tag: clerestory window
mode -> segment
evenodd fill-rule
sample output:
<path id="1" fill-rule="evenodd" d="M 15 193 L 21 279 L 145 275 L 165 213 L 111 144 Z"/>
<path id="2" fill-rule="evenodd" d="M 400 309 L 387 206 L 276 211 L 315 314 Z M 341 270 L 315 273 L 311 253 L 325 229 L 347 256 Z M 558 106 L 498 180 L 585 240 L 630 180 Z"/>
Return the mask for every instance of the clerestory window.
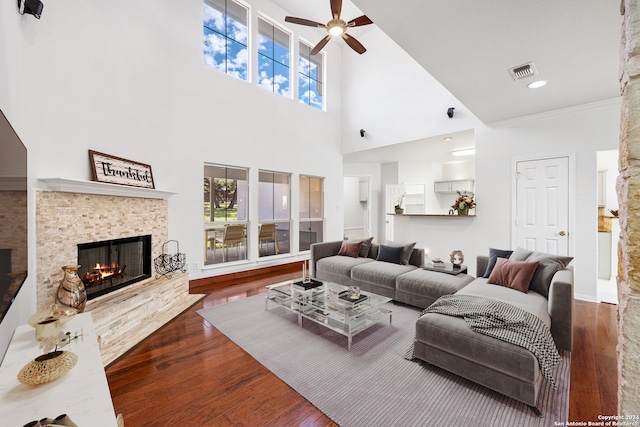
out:
<path id="1" fill-rule="evenodd" d="M 264 18 L 259 17 L 258 22 L 258 82 L 259 86 L 290 98 L 290 35 Z"/>
<path id="2" fill-rule="evenodd" d="M 204 49 L 204 65 L 211 67 L 243 80 L 248 81 L 248 14 L 248 8 L 233 0 L 204 0 L 203 9 Z"/>
<path id="3" fill-rule="evenodd" d="M 303 42 L 299 42 L 299 48 L 298 71 L 298 100 L 319 110 L 323 110 L 324 106 L 324 98 L 323 94 L 324 86 L 324 74 L 323 59 L 324 55 L 322 52 L 312 56 L 310 53 L 312 47 Z"/>

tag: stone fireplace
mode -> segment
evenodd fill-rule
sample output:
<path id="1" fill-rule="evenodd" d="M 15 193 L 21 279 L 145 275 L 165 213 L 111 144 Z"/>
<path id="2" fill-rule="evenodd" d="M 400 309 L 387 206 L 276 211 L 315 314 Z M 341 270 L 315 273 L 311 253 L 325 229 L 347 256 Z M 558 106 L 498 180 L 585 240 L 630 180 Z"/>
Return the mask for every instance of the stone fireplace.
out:
<path id="1" fill-rule="evenodd" d="M 168 240 L 168 200 L 137 197 L 127 197 L 56 191 L 37 191 L 36 196 L 36 264 L 37 304 L 39 310 L 47 309 L 53 301 L 60 281 L 63 277 L 62 266 L 78 264 L 78 244 L 123 239 L 141 235 L 151 235 L 151 257 L 158 256 L 162 251 L 162 244 Z M 86 269 L 90 265 L 81 265 Z"/>
<path id="2" fill-rule="evenodd" d="M 169 277 L 156 278 L 152 260 L 162 253 L 164 243 L 168 241 L 168 198 L 172 193 L 93 182 L 54 179 L 40 180 L 42 191 L 36 191 L 36 294 L 38 311 L 46 309 L 54 302 L 56 292 L 63 275 L 62 266 L 80 264 L 79 276 L 96 274 L 96 263 L 105 264 L 103 271 L 110 270 L 125 279 L 135 275 L 139 281 L 125 285 L 118 277 L 102 281 L 115 283 L 117 289 L 107 294 L 100 287 L 88 302 L 84 312 L 91 312 L 101 346 L 103 362 L 107 365 L 147 336 L 196 302 L 202 295 L 189 295 L 188 274 L 179 272 Z M 126 261 L 118 267 L 114 266 L 123 247 L 111 244 L 134 241 L 148 235 L 150 248 L 144 249 L 134 242 L 133 248 L 123 249 L 134 254 L 135 261 Z M 104 260 L 95 260 L 91 254 L 86 258 L 78 252 L 82 249 L 98 249 Z M 134 271 L 134 263 L 141 263 L 142 275 Z"/>

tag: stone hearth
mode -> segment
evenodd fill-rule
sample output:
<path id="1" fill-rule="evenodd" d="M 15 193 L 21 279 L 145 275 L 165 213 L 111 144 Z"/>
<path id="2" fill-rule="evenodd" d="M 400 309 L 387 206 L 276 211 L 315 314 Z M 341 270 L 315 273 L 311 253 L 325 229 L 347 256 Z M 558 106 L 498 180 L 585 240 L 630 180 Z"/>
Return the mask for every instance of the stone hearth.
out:
<path id="1" fill-rule="evenodd" d="M 198 301 L 204 295 L 196 294 L 189 294 L 189 287 L 188 274 L 184 273 L 172 274 L 170 278 L 148 279 L 102 296 L 88 302 L 85 311 L 92 314 L 95 329 L 100 341 L 100 346 L 104 367 L 148 336 Z"/>
<path id="2" fill-rule="evenodd" d="M 152 260 L 162 253 L 162 246 L 168 239 L 168 204 L 166 199 L 170 193 L 158 192 L 160 197 L 150 189 L 137 194 L 127 187 L 87 182 L 72 182 L 76 186 L 83 187 L 77 192 L 68 190 L 36 192 L 36 294 L 38 311 L 48 308 L 54 301 L 56 292 L 63 275 L 61 266 L 77 264 L 77 244 L 144 235 L 152 235 Z M 101 340 L 101 349 L 104 365 L 108 364 L 154 331 L 189 307 L 203 296 L 189 294 L 188 273 L 173 274 L 171 280 L 165 277 L 155 278 L 156 273 L 152 265 L 152 274 L 150 278 L 89 301 L 84 311 L 92 314 L 96 331 Z M 113 190 L 115 195 L 105 194 Z"/>

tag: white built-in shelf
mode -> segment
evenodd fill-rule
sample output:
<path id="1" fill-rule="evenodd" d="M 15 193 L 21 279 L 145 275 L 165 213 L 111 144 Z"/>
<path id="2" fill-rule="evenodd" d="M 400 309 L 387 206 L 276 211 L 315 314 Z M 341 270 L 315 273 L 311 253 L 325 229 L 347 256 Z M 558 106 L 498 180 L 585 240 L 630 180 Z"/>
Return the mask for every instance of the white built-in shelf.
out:
<path id="1" fill-rule="evenodd" d="M 36 339 L 34 328 L 28 325 L 21 325 L 16 328 L 0 368 L 0 417 L 3 426 L 22 426 L 31 421 L 47 417 L 53 418 L 66 413 L 77 426 L 104 427 L 117 427 L 117 421 L 101 356 L 98 338 L 90 313 L 79 313 L 63 326 L 61 331 L 81 334 L 79 338 L 61 349 L 77 354 L 78 359 L 76 365 L 61 378 L 51 382 L 35 386 L 21 384 L 17 379 L 18 372 L 30 361 L 44 353 Z"/>
<path id="2" fill-rule="evenodd" d="M 40 178 L 38 180 L 43 190 L 75 193 L 131 197 L 161 199 L 167 199 L 177 193 L 153 189 L 145 188 L 98 182 L 94 181 L 87 181 L 58 178 Z"/>
<path id="3" fill-rule="evenodd" d="M 391 215 L 403 217 L 431 217 L 454 218 L 473 218 L 477 215 L 474 214 L 470 215 L 464 215 L 436 214 L 432 214 L 410 213 L 397 214 L 393 213 L 387 213 L 387 215 Z"/>

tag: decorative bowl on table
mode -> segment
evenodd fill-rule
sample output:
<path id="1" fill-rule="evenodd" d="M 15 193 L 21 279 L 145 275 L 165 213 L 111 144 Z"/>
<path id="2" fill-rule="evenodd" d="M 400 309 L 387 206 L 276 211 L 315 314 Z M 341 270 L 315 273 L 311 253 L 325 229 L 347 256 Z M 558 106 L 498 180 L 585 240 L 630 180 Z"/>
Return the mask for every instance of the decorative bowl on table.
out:
<path id="1" fill-rule="evenodd" d="M 29 385 L 38 385 L 57 380 L 71 370 L 77 362 L 78 357 L 74 352 L 57 350 L 39 356 L 25 365 L 17 374 L 17 378 L 21 383 Z"/>

